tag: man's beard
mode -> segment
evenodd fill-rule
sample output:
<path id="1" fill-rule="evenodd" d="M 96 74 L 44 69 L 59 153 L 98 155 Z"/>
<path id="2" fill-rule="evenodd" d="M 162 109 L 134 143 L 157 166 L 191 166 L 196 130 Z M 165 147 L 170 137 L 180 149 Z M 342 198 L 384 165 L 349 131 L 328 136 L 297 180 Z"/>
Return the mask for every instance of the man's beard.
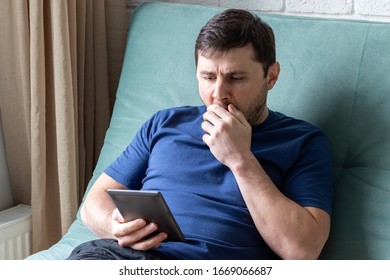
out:
<path id="1" fill-rule="evenodd" d="M 244 115 L 249 124 L 253 127 L 258 124 L 259 120 L 263 114 L 265 109 L 267 108 L 267 97 L 268 91 L 266 87 L 265 86 L 259 94 L 257 98 L 248 109 L 246 112 L 242 112 Z"/>

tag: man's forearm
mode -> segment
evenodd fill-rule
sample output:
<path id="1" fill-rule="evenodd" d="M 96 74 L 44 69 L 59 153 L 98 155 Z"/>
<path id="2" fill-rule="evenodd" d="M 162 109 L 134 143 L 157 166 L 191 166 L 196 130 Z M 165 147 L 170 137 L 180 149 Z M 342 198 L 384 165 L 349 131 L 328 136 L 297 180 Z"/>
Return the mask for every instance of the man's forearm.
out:
<path id="1" fill-rule="evenodd" d="M 288 259 L 317 259 L 327 239 L 329 232 L 329 223 L 327 215 L 324 211 L 314 208 L 304 208 L 282 194 L 270 179 L 256 159 L 254 158 L 244 160 L 241 167 L 238 163 L 232 170 L 239 186 L 241 192 L 256 226 L 265 241 L 281 258 Z"/>
<path id="2" fill-rule="evenodd" d="M 96 181 L 90 190 L 81 209 L 81 217 L 84 224 L 93 232 L 100 237 L 113 238 L 112 227 L 112 214 L 114 209 L 116 208 L 114 204 L 106 191 L 109 188 L 122 189 L 126 188 L 117 182 L 107 175 L 103 173 Z"/>
<path id="3" fill-rule="evenodd" d="M 111 217 L 113 209 L 107 207 L 107 204 L 104 208 L 100 202 L 97 206 L 95 200 L 94 205 L 90 205 L 93 203 L 89 203 L 87 199 L 81 209 L 81 218 L 84 224 L 94 233 L 101 238 L 112 238 L 111 223 Z"/>

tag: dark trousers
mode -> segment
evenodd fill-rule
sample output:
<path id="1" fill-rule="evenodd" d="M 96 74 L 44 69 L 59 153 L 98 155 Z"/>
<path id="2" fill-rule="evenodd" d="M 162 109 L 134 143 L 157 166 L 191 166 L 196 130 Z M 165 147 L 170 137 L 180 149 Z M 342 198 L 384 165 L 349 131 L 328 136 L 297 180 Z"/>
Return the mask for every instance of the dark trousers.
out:
<path id="1" fill-rule="evenodd" d="M 151 252 L 147 251 L 141 251 L 133 249 L 126 247 L 121 247 L 116 240 L 112 239 L 98 239 L 83 243 L 75 248 L 67 259 L 68 260 L 158 260 L 162 258 L 155 254 Z"/>

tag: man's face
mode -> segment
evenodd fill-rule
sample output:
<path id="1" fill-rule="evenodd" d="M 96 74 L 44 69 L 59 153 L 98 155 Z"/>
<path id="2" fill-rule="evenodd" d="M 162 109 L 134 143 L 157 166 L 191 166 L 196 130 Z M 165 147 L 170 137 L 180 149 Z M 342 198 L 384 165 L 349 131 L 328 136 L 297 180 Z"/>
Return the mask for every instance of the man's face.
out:
<path id="1" fill-rule="evenodd" d="M 272 88 L 277 79 L 273 76 L 276 72 L 274 71 L 268 71 L 268 75 L 264 77 L 264 71 L 261 64 L 254 60 L 253 50 L 251 45 L 247 45 L 243 47 L 230 50 L 226 53 L 222 54 L 216 54 L 209 58 L 198 54 L 197 75 L 200 97 L 206 106 L 216 103 L 221 105 L 227 109 L 228 104 L 232 104 L 244 114 L 249 124 L 253 126 L 264 121 L 268 114 L 266 103 L 267 94 L 268 90 Z M 279 69 L 277 64 L 277 73 L 279 73 Z M 269 70 L 276 66 L 272 65 Z"/>

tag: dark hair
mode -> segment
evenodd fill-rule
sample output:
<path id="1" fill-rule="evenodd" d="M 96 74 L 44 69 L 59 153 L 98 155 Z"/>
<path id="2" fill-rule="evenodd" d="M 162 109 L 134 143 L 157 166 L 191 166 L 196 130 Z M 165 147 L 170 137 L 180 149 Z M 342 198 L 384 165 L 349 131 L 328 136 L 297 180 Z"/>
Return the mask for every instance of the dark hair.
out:
<path id="1" fill-rule="evenodd" d="M 212 17 L 201 30 L 197 38 L 195 46 L 195 61 L 197 66 L 198 60 L 198 55 L 203 55 L 211 58 L 215 54 L 223 54 L 231 49 L 243 47 L 248 44 L 252 44 L 254 51 L 254 60 L 260 62 L 266 75 L 268 71 L 269 66 L 273 64 L 276 60 L 275 47 L 275 41 L 274 34 L 271 27 L 257 16 L 248 11 L 239 9 L 229 9 Z"/>

